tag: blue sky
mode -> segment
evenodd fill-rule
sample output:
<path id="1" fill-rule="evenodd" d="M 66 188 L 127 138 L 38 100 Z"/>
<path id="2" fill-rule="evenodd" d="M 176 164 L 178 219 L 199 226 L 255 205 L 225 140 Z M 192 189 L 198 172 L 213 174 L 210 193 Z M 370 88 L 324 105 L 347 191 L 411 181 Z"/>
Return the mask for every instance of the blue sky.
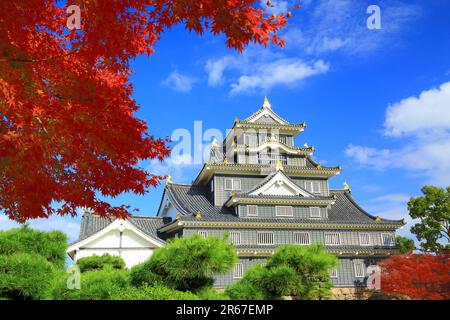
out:
<path id="1" fill-rule="evenodd" d="M 193 132 L 194 121 L 201 121 L 203 130 L 214 128 L 223 132 L 232 125 L 235 117 L 243 119 L 261 107 L 264 95 L 268 96 L 274 110 L 287 120 L 296 123 L 305 121 L 309 127 L 295 139 L 298 145 L 308 144 L 316 147 L 315 159 L 326 165 L 341 165 L 344 172 L 330 181 L 330 187 L 341 188 L 344 180 L 348 182 L 357 201 L 372 214 L 390 218 L 407 218 L 406 203 L 410 196 L 418 196 L 423 184 L 450 185 L 450 21 L 448 17 L 450 2 L 442 0 L 418 1 L 312 0 L 303 1 L 303 7 L 294 13 L 282 35 L 287 43 L 285 48 L 250 46 L 242 55 L 225 47 L 225 38 L 206 35 L 201 37 L 187 32 L 181 26 L 165 32 L 152 57 L 140 56 L 132 64 L 134 72 L 131 78 L 134 89 L 134 97 L 141 106 L 137 116 L 146 120 L 153 135 L 163 137 L 170 136 L 180 128 Z M 190 183 L 199 171 L 200 164 L 190 164 L 188 158 L 170 159 L 163 163 L 145 161 L 142 166 L 157 174 L 171 174 L 175 183 Z M 115 204 L 127 204 L 140 209 L 140 214 L 156 215 L 162 191 L 160 186 L 144 196 L 126 194 L 110 201 Z M 43 229 L 63 229 L 73 241 L 78 236 L 79 218 L 51 218 L 47 221 L 34 221 L 30 225 Z M 367 6 L 377 4 L 381 10 L 381 30 L 369 30 L 366 26 Z M 271 1 L 275 4 L 274 13 L 285 10 L 288 1 Z M 16 226 L 0 215 L 0 228 L 5 229 Z M 409 235 L 409 225 L 398 232 L 403 235 Z"/>

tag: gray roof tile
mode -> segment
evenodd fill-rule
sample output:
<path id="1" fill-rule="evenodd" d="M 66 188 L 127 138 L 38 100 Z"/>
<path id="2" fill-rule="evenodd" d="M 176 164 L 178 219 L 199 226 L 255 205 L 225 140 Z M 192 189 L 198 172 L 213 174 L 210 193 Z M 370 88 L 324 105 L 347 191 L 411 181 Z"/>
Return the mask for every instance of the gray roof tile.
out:
<path id="1" fill-rule="evenodd" d="M 106 227 L 116 219 L 114 218 L 102 217 L 93 213 L 85 212 L 83 215 L 80 227 L 80 233 L 77 242 L 83 240 L 100 231 Z M 160 217 L 144 216 L 130 216 L 127 220 L 140 230 L 149 236 L 153 237 L 157 239 L 161 240 L 158 235 L 157 229 L 170 222 L 170 219 Z"/>
<path id="2" fill-rule="evenodd" d="M 183 215 L 181 219 L 187 221 L 196 221 L 195 213 L 200 212 L 202 216 L 201 221 L 245 222 L 272 223 L 291 223 L 314 224 L 388 224 L 402 225 L 402 220 L 394 220 L 382 219 L 376 222 L 376 217 L 369 214 L 360 207 L 354 200 L 349 191 L 343 190 L 330 190 L 330 194 L 336 196 L 336 201 L 331 207 L 328 212 L 328 219 L 324 220 L 312 219 L 282 218 L 241 218 L 237 216 L 231 208 L 214 206 L 210 199 L 211 193 L 207 187 L 190 185 L 171 184 L 164 192 L 169 192 L 169 196 L 177 210 Z"/>

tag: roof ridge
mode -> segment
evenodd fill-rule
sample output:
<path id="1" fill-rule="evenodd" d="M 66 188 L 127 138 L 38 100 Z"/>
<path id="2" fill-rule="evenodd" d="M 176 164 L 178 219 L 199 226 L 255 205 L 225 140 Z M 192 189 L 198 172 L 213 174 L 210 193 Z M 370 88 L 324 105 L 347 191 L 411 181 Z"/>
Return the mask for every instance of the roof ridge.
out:
<path id="1" fill-rule="evenodd" d="M 110 219 L 111 221 L 111 222 L 117 219 L 119 217 L 111 216 L 102 216 L 94 212 L 95 213 L 90 212 L 89 215 L 103 219 Z M 163 217 L 155 216 L 151 216 L 139 215 L 135 215 L 131 214 L 128 218 L 125 219 L 132 218 L 157 218 L 159 219 Z"/>
<path id="2" fill-rule="evenodd" d="M 169 185 L 182 186 L 195 186 L 193 184 L 189 184 L 177 183 L 172 183 Z"/>
<path id="3" fill-rule="evenodd" d="M 159 216 L 151 216 L 135 215 L 131 215 L 130 218 L 137 218 L 152 219 L 163 219 L 163 217 Z"/>

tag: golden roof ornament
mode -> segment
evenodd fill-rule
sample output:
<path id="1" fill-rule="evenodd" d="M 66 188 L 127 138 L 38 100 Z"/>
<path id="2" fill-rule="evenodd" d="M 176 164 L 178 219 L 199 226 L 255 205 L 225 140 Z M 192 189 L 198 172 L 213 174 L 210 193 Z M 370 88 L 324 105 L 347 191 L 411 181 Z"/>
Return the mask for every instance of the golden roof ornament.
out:
<path id="1" fill-rule="evenodd" d="M 282 171 L 284 170 L 283 163 L 281 159 L 280 158 L 277 162 L 276 169 L 278 171 Z"/>
<path id="2" fill-rule="evenodd" d="M 376 216 L 375 220 L 376 222 L 380 222 L 381 221 L 381 217 L 380 216 Z"/>
<path id="3" fill-rule="evenodd" d="M 227 158 L 224 158 L 223 163 L 224 164 L 228 164 L 228 162 Z"/>
<path id="4" fill-rule="evenodd" d="M 195 215 L 196 220 L 197 219 L 201 219 L 202 217 L 201 213 L 199 212 L 198 211 Z"/>
<path id="5" fill-rule="evenodd" d="M 347 182 L 345 180 L 344 183 L 344 190 L 346 190 L 350 191 L 350 188 Z"/>
<path id="6" fill-rule="evenodd" d="M 171 176 L 169 175 L 167 175 L 165 179 L 166 185 L 168 185 L 172 184 Z"/>
<path id="7" fill-rule="evenodd" d="M 176 215 L 176 220 L 180 220 L 181 219 L 181 215 L 179 214 Z"/>
<path id="8" fill-rule="evenodd" d="M 323 168 L 322 167 L 321 164 L 317 164 L 316 168 L 319 169 Z"/>
<path id="9" fill-rule="evenodd" d="M 310 148 L 309 147 L 307 143 L 304 143 L 304 147 L 306 148 Z"/>
<path id="10" fill-rule="evenodd" d="M 269 101 L 266 95 L 264 98 L 263 108 L 266 108 L 271 109 L 271 106 Z"/>

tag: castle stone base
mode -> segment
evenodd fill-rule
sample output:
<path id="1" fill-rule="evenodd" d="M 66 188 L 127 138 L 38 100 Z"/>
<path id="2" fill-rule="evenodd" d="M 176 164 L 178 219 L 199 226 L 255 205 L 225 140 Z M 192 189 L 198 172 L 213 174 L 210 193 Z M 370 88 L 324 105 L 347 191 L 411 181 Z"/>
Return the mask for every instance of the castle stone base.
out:
<path id="1" fill-rule="evenodd" d="M 360 287 L 361 288 L 349 287 L 334 287 L 336 288 L 332 288 L 333 299 L 336 300 L 366 300 L 372 293 L 371 291 L 366 288 Z"/>

